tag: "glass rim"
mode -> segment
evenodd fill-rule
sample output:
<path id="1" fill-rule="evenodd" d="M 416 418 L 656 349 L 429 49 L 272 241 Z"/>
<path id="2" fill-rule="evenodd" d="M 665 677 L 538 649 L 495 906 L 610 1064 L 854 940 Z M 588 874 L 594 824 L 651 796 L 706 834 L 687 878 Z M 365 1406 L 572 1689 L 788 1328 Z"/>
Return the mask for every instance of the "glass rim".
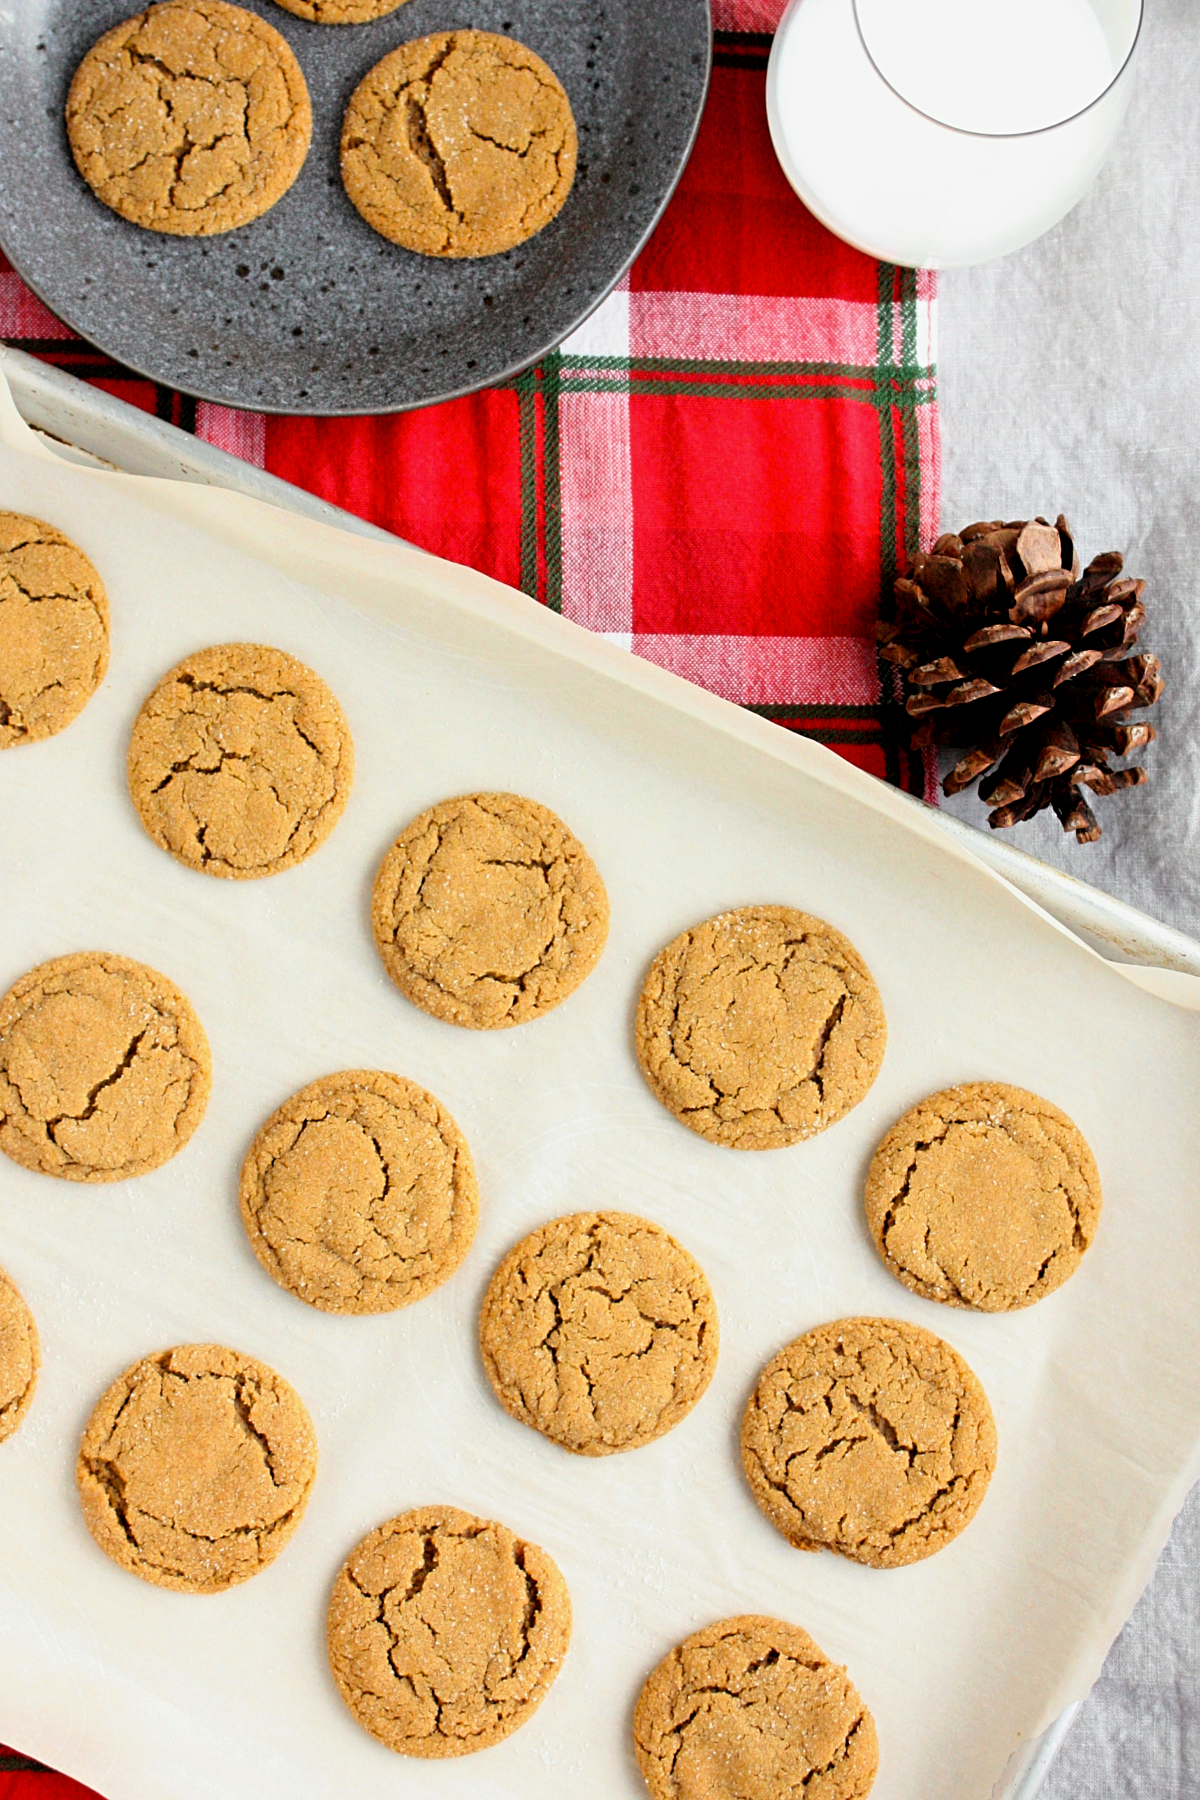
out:
<path id="1" fill-rule="evenodd" d="M 1050 132 L 1057 131 L 1083 117 L 1104 101 L 1126 74 L 1139 43 L 1145 17 L 1146 0 L 1138 0 L 1137 24 L 1127 52 L 1121 64 L 1105 87 L 1086 105 L 1067 115 L 1046 125 L 1015 132 L 987 132 L 953 124 L 915 104 L 887 76 L 876 60 L 867 41 L 859 11 L 860 0 L 851 0 L 854 22 L 861 46 L 876 75 L 906 108 L 942 129 L 962 136 L 992 141 L 1009 141 L 1040 136 Z"/>

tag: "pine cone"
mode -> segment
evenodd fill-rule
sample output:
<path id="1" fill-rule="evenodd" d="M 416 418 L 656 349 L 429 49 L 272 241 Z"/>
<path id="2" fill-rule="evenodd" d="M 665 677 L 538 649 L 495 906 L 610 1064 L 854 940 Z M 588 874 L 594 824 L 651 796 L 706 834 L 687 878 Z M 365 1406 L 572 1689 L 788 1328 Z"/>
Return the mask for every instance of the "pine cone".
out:
<path id="1" fill-rule="evenodd" d="M 1123 557 L 1116 551 L 1095 557 L 1081 576 L 1071 530 L 1061 514 L 1053 527 L 1044 520 L 980 522 L 939 539 L 930 553 L 917 555 L 911 576 L 895 582 L 896 618 L 879 624 L 880 656 L 901 670 L 912 745 L 971 747 L 941 784 L 947 796 L 962 791 L 983 774 L 978 796 L 995 807 L 988 816 L 992 828 L 1011 826 L 1049 806 L 1080 843 L 1095 841 L 1102 831 L 1081 790 L 1106 795 L 1147 781 L 1143 767 L 1111 768 L 1109 758 L 1140 750 L 1156 736 L 1153 726 L 1127 718 L 1130 711 L 1156 702 L 1164 686 L 1158 658 L 1129 654 L 1145 616 L 1143 580 L 1121 579 Z"/>

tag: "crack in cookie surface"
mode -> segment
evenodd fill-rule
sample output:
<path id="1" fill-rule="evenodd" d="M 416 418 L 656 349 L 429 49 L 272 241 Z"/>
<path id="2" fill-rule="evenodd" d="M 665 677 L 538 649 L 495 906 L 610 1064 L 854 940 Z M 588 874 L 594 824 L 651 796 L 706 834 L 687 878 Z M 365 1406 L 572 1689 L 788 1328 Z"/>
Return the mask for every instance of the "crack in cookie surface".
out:
<path id="1" fill-rule="evenodd" d="M 293 183 L 304 160 L 311 136 L 311 106 L 303 74 L 286 40 L 263 18 L 223 0 L 166 0 L 115 27 L 95 44 L 76 70 L 66 106 L 67 133 L 78 169 L 98 197 L 123 217 L 145 228 L 178 235 L 207 235 L 232 229 L 264 214 Z"/>
<path id="2" fill-rule="evenodd" d="M 752 905 L 722 914 L 682 933 L 659 953 L 647 975 L 637 1009 L 635 1043 L 639 1063 L 655 1096 L 688 1127 L 712 1141 L 740 1150 L 788 1146 L 834 1123 L 862 1098 L 878 1072 L 886 1045 L 886 1025 L 879 993 L 866 965 L 846 938 L 822 921 L 788 907 Z"/>
<path id="3" fill-rule="evenodd" d="M 127 762 L 129 793 L 152 839 L 189 867 L 224 878 L 251 879 L 277 873 L 303 860 L 324 842 L 344 810 L 353 780 L 354 758 L 349 728 L 336 698 L 317 674 L 283 651 L 254 644 L 227 644 L 194 653 L 168 672 L 141 708 L 131 736 Z"/>
<path id="4" fill-rule="evenodd" d="M 450 1115 L 433 1096 L 413 1083 L 382 1071 L 352 1070 L 319 1079 L 290 1098 L 262 1127 L 243 1165 L 239 1193 L 243 1222 L 259 1260 L 279 1284 L 324 1311 L 364 1314 L 390 1311 L 423 1297 L 451 1275 L 470 1248 L 478 1217 L 477 1186 L 469 1148 Z"/>
<path id="5" fill-rule="evenodd" d="M 442 32 L 402 45 L 370 70 L 351 98 L 342 128 L 342 177 L 350 199 L 374 230 L 410 249 L 434 256 L 475 257 L 509 250 L 541 230 L 562 208 L 574 179 L 578 144 L 569 100 L 558 78 L 531 50 L 513 40 L 481 31 Z"/>
<path id="6" fill-rule="evenodd" d="M 659 1438 L 681 1421 L 702 1396 L 712 1378 L 718 1354 L 718 1319 L 710 1285 L 695 1259 L 659 1226 L 631 1214 L 593 1211 L 559 1218 L 529 1235 L 504 1259 L 489 1285 L 480 1314 L 480 1343 L 485 1369 L 500 1402 L 511 1415 L 579 1454 L 597 1456 L 631 1449 Z"/>
<path id="7" fill-rule="evenodd" d="M 588 975 L 604 949 L 609 919 L 607 895 L 598 871 L 582 845 L 551 811 L 517 795 L 481 793 L 444 801 L 412 821 L 384 857 L 373 888 L 372 921 L 376 943 L 390 977 L 409 999 L 438 1018 L 477 1029 L 503 1028 L 525 1022 L 562 1003 Z"/>
<path id="8" fill-rule="evenodd" d="M 896 1320 L 857 1318 L 818 1328 L 785 1347 L 764 1369 L 747 1407 L 742 1426 L 742 1461 L 756 1500 L 768 1518 L 799 1549 L 827 1548 L 872 1567 L 899 1567 L 936 1553 L 966 1527 L 982 1502 L 996 1462 L 996 1430 L 987 1396 L 967 1364 L 949 1345 L 925 1330 Z"/>
<path id="9" fill-rule="evenodd" d="M 712 1800 L 713 1795 L 754 1795 L 756 1800 L 795 1800 L 799 1794 L 818 1800 L 863 1800 L 871 1788 L 879 1761 L 874 1721 L 844 1669 L 831 1662 L 801 1628 L 770 1617 L 750 1615 L 722 1620 L 691 1635 L 665 1657 L 644 1684 L 635 1711 L 633 1729 L 635 1754 L 653 1800 Z"/>
<path id="10" fill-rule="evenodd" d="M 1065 1113 L 1033 1093 L 999 1083 L 976 1082 L 940 1091 L 912 1108 L 885 1136 L 872 1158 L 865 1189 L 866 1216 L 874 1241 L 889 1270 L 914 1292 L 947 1305 L 1001 1312 L 1034 1304 L 1073 1275 L 1096 1233 L 1101 1207 L 1101 1187 L 1095 1160 L 1085 1139 Z"/>
<path id="11" fill-rule="evenodd" d="M 267 1366 L 219 1345 L 180 1346 L 146 1358 L 129 1368 L 98 1401 L 82 1441 L 76 1474 L 86 1524 L 100 1547 L 119 1564 L 150 1583 L 191 1592 L 218 1592 L 250 1577 L 276 1557 L 300 1522 L 316 1475 L 316 1438 L 309 1415 L 291 1385 Z"/>
<path id="12" fill-rule="evenodd" d="M 0 1002 L 0 1150 L 22 1166 L 76 1181 L 107 1182 L 141 1175 L 167 1161 L 185 1145 L 205 1112 L 211 1087 L 211 1056 L 203 1028 L 187 997 L 161 974 L 145 965 L 105 952 L 82 952 L 42 964 L 17 981 Z"/>
<path id="13" fill-rule="evenodd" d="M 44 739 L 64 729 L 81 711 L 106 674 L 109 657 L 109 607 L 103 582 L 89 559 L 57 528 L 26 515 L 0 511 L 0 749 Z"/>
<path id="14" fill-rule="evenodd" d="M 435 1758 L 467 1754 L 504 1739 L 529 1719 L 557 1675 L 569 1643 L 571 1622 L 569 1595 L 558 1568 L 544 1551 L 520 1540 L 504 1526 L 451 1508 L 425 1507 L 392 1519 L 367 1536 L 352 1552 L 335 1583 L 328 1614 L 328 1647 L 331 1665 L 344 1700 L 359 1723 L 388 1747 L 408 1755 Z"/>

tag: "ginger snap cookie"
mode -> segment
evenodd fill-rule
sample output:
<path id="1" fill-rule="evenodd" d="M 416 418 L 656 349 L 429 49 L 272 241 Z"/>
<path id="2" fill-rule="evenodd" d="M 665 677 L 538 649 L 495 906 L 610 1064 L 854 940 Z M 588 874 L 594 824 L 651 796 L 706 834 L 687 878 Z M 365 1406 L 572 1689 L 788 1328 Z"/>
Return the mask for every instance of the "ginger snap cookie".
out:
<path id="1" fill-rule="evenodd" d="M 645 1682 L 635 1710 L 632 1735 L 638 1763 L 653 1800 L 789 1800 L 803 1794 L 815 1800 L 862 1800 L 871 1790 L 879 1762 L 875 1723 L 844 1668 L 830 1661 L 803 1629 L 771 1617 L 748 1615 L 721 1620 L 692 1634 L 668 1654 Z"/>
<path id="2" fill-rule="evenodd" d="M 886 1023 L 878 988 L 850 940 L 823 921 L 786 906 L 740 907 L 693 927 L 668 944 L 650 965 L 636 1013 L 635 1044 L 638 1060 L 655 1097 L 685 1125 L 710 1141 L 737 1149 L 758 1150 L 790 1145 L 831 1125 L 861 1100 L 879 1072 L 886 1044 Z"/>
<path id="3" fill-rule="evenodd" d="M 247 880 L 277 873 L 305 859 L 327 838 L 345 808 L 353 778 L 353 746 L 347 722 L 331 690 L 311 669 L 281 650 L 254 644 L 222 644 L 191 654 L 166 674 L 142 706 L 132 732 L 127 761 L 129 791 L 144 825 L 155 842 L 189 867 L 214 876 Z"/>
<path id="4" fill-rule="evenodd" d="M 352 95 L 344 119 L 341 142 L 342 178 L 350 200 L 369 225 L 386 238 L 421 254 L 454 258 L 490 256 L 516 247 L 540 231 L 561 209 L 573 184 L 577 151 L 576 131 L 568 95 L 551 69 L 527 47 L 511 39 L 483 31 L 459 30 L 436 33 L 401 45 L 372 68 Z"/>
<path id="5" fill-rule="evenodd" d="M 718 1354 L 718 1318 L 709 1283 L 695 1259 L 660 1227 L 634 1215 L 618 1212 L 586 1212 L 555 1219 L 523 1239 L 500 1264 L 483 1299 L 479 1330 L 484 1367 L 498 1399 L 509 1414 L 578 1454 L 597 1456 L 632 1449 L 662 1436 L 686 1416 L 710 1384 Z"/>
<path id="6" fill-rule="evenodd" d="M 390 14 L 403 4 L 405 0 L 277 0 L 277 4 L 294 15 L 319 24 L 335 25 L 366 23 Z"/>
<path id="7" fill-rule="evenodd" d="M 0 1151 L 26 1168 L 76 1181 L 103 1182 L 127 1179 L 158 1167 L 184 1147 L 204 1115 L 211 1088 L 211 1059 L 206 1034 L 188 998 L 163 975 L 141 963 L 107 952 L 80 952 L 41 964 L 17 981 L 0 1000 Z"/>
<path id="8" fill-rule="evenodd" d="M 307 156 L 313 119 L 307 87 L 298 62 L 282 34 L 257 14 L 222 0 L 166 0 L 135 15 L 102 36 L 79 64 L 65 103 L 67 134 L 77 168 L 97 197 L 126 220 L 149 230 L 184 236 L 212 235 L 238 228 L 268 211 L 291 186 Z"/>
<path id="9" fill-rule="evenodd" d="M 12 1435 L 22 1422 L 33 1399 L 40 1363 L 40 1346 L 33 1316 L 14 1282 L 0 1268 L 0 1442 Z"/>
<path id="10" fill-rule="evenodd" d="M 109 609 L 103 581 L 88 558 L 59 529 L 27 515 L 0 511 L 0 749 L 48 737 L 62 730 L 79 714 L 104 677 L 109 662 Z"/>
<path id="11" fill-rule="evenodd" d="M 506 793 L 478 793 L 444 801 L 412 820 L 384 857 L 373 888 L 372 923 L 376 943 L 389 975 L 406 997 L 439 1019 L 477 1029 L 515 1026 L 550 1010 L 568 997 L 596 965 L 607 937 L 610 910 L 604 884 L 586 850 L 554 813 L 530 800 Z"/>
<path id="12" fill-rule="evenodd" d="M 147 1357 L 128 1368 L 97 1402 L 83 1437 L 75 1472 L 85 1521 L 96 1543 L 119 1565 L 152 1584 L 192 1593 L 218 1593 L 255 1575 L 278 1555 L 301 1521 L 316 1475 L 317 1445 L 311 1418 L 295 1390 L 271 1368 L 229 1347 L 186 1344 Z"/>
<path id="13" fill-rule="evenodd" d="M 459 1266 L 474 1237 L 478 1215 L 478 1192 L 470 1151 L 454 1120 L 434 1097 L 412 1082 L 382 1071 L 354 1070 L 326 1076 L 306 1086 L 282 1105 L 260 1130 L 242 1167 L 239 1195 L 243 1221 L 259 1262 L 282 1286 L 323 1311 L 358 1314 L 388 1312 L 421 1298 L 443 1282 Z"/>
<path id="14" fill-rule="evenodd" d="M 571 1636 L 571 1611 L 568 1587 L 546 1551 L 519 1539 L 503 1525 L 448 1507 L 431 1506 L 413 1510 L 384 1523 L 358 1543 L 337 1577 L 328 1610 L 328 1654 L 339 1691 L 358 1723 L 390 1749 L 426 1759 L 464 1755 L 499 1742 L 523 1725 L 541 1703 L 560 1670 Z"/>
<path id="15" fill-rule="evenodd" d="M 994 1471 L 997 1442 L 992 1411 L 981 1385 L 963 1359 L 948 1344 L 922 1328 L 886 1318 L 851 1318 L 813 1330 L 786 1346 L 764 1369 L 744 1415 L 741 1441 L 744 1468 L 758 1505 L 777 1528 L 799 1550 L 830 1549 L 870 1567 L 889 1568 L 916 1562 L 942 1549 L 971 1522 Z"/>
<path id="16" fill-rule="evenodd" d="M 1068 1280 L 1095 1236 L 1101 1207 L 1100 1180 L 1094 1157 L 1082 1134 L 1064 1112 L 1033 1093 L 999 1083 L 977 1082 L 956 1086 L 932 1095 L 905 1114 L 878 1145 L 867 1175 L 865 1201 L 868 1226 L 886 1266 L 913 1292 L 944 1304 L 992 1312 L 1016 1309 L 1036 1302 Z"/>

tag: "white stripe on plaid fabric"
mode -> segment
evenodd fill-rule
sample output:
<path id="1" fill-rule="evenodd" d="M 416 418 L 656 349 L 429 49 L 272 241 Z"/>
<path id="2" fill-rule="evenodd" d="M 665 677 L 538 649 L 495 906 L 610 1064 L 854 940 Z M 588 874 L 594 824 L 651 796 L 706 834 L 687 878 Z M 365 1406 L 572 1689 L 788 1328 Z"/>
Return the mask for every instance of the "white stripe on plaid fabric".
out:
<path id="1" fill-rule="evenodd" d="M 825 297 L 753 296 L 692 292 L 638 291 L 630 295 L 629 336 L 632 357 L 757 362 L 807 362 L 845 364 L 870 368 L 878 358 L 879 307 L 875 302 L 855 302 Z M 929 298 L 917 298 L 917 362 L 924 362 L 931 342 L 931 304 Z M 893 308 L 893 353 L 898 361 L 902 354 L 902 309 L 898 302 Z"/>
<path id="2" fill-rule="evenodd" d="M 634 632 L 620 637 L 636 654 L 730 700 L 746 705 L 875 705 L 881 696 L 875 641 L 866 638 L 656 634 Z"/>
<path id="3" fill-rule="evenodd" d="M 739 32 L 774 32 L 785 8 L 786 0 L 713 0 L 713 25 L 715 30 Z"/>
<path id="4" fill-rule="evenodd" d="M 14 271 L 0 271 L 0 339 L 66 340 L 74 336 L 73 332 L 50 312 Z"/>
<path id="5" fill-rule="evenodd" d="M 561 519 L 562 523 L 562 614 L 591 630 L 618 635 L 629 634 L 633 615 L 633 504 L 628 395 L 564 394 L 559 401 Z M 583 357 L 629 357 L 629 293 L 622 288 L 613 292 L 563 345 L 564 353 Z"/>
<path id="6" fill-rule="evenodd" d="M 232 409 L 202 401 L 196 407 L 196 435 L 204 441 L 257 467 L 264 468 L 266 459 L 266 420 L 264 415 Z"/>

